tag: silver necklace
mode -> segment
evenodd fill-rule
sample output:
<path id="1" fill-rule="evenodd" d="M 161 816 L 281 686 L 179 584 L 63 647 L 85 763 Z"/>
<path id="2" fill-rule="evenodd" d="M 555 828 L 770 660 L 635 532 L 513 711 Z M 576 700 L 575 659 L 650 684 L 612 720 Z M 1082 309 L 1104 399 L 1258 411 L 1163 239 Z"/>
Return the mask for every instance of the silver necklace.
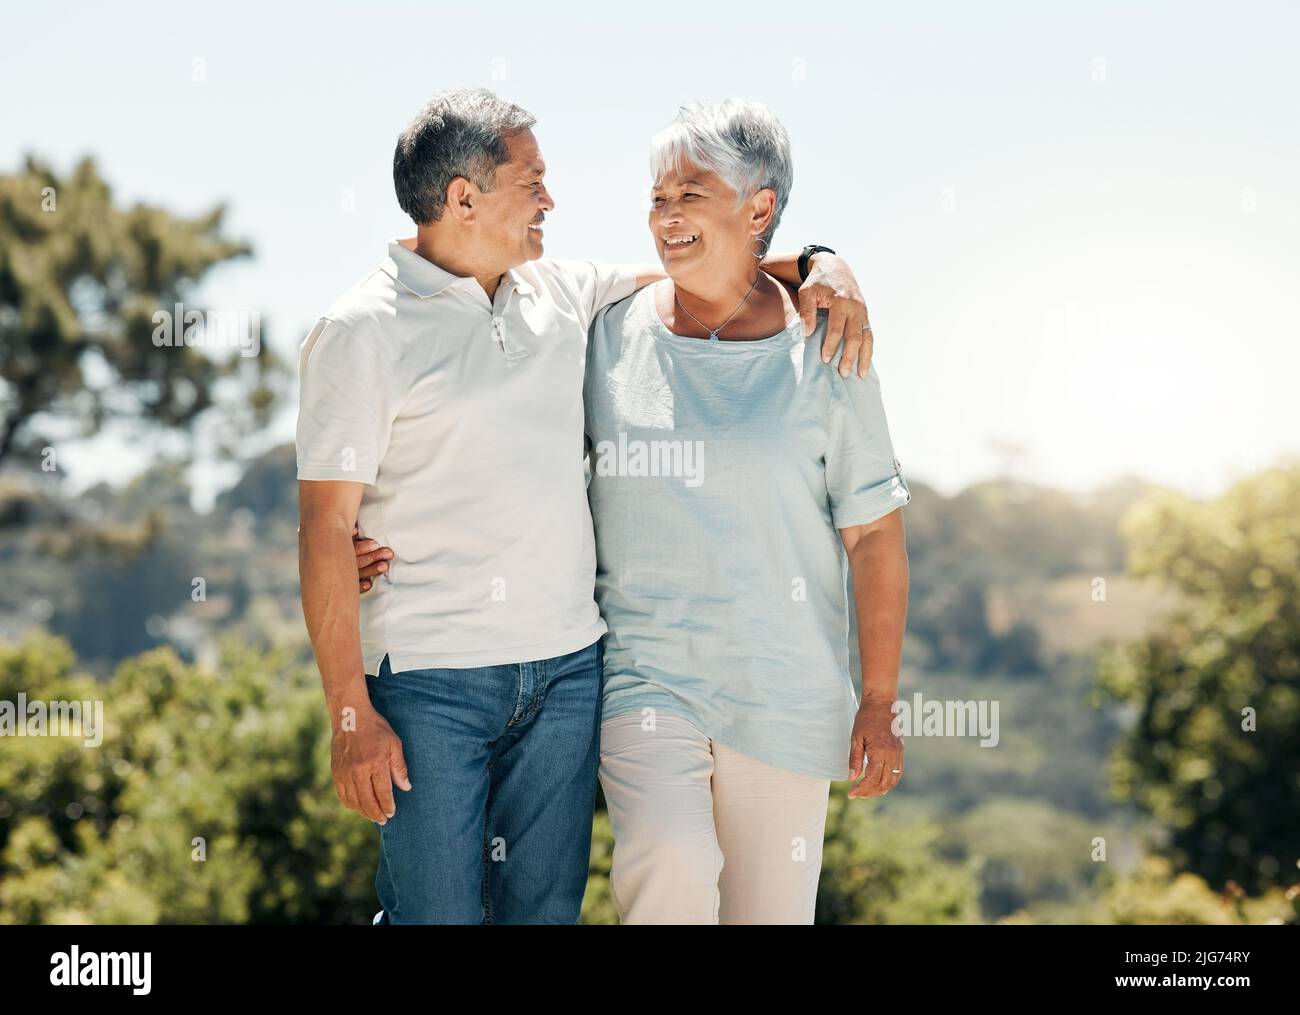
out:
<path id="1" fill-rule="evenodd" d="M 722 324 L 715 329 L 711 329 L 687 310 L 678 297 L 674 285 L 674 299 L 677 304 L 692 320 L 709 333 L 709 341 L 718 341 L 718 334 L 736 315 L 745 304 L 762 276 L 761 271 L 756 277 L 750 289 L 737 307 Z"/>

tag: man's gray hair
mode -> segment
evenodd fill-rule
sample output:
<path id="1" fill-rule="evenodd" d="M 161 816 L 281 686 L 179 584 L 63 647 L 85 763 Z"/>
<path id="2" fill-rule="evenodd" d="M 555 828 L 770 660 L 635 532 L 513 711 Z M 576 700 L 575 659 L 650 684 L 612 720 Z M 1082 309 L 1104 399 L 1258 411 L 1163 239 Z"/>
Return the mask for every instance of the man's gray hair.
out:
<path id="1" fill-rule="evenodd" d="M 460 88 L 437 93 L 399 136 L 393 162 L 395 188 L 399 205 L 418 225 L 427 225 L 441 218 L 449 184 L 456 177 L 465 177 L 485 192 L 494 188 L 496 169 L 510 160 L 505 138 L 534 126 L 536 117 L 484 88 Z"/>
<path id="2" fill-rule="evenodd" d="M 769 244 L 778 225 L 792 187 L 793 171 L 787 132 L 776 116 L 763 104 L 737 99 L 729 99 L 715 104 L 692 103 L 680 108 L 675 120 L 655 136 L 651 143 L 650 166 L 653 180 L 657 180 L 687 161 L 715 173 L 737 192 L 739 201 L 745 201 L 760 189 L 769 188 L 775 192 L 776 204 L 769 225 L 761 238 Z"/>

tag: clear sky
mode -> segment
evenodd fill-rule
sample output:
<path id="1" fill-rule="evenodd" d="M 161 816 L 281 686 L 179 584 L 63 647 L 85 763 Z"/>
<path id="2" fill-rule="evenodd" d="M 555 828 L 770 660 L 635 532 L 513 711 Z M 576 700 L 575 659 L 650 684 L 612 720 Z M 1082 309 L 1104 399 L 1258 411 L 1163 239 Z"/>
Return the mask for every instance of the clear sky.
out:
<path id="1" fill-rule="evenodd" d="M 891 433 L 905 472 L 946 492 L 1000 473 L 1082 490 L 1129 472 L 1203 495 L 1300 447 L 1300 118 L 1300 5 L 1292 3 L 731 3 L 275 3 L 6 5 L 0 48 L 0 165 L 9 171 L 30 150 L 67 169 L 80 154 L 93 154 L 123 200 L 148 200 L 188 214 L 227 201 L 230 232 L 255 244 L 255 258 L 215 273 L 202 292 L 205 305 L 262 310 L 265 340 L 291 359 L 311 320 L 382 257 L 387 238 L 413 232 L 392 198 L 391 159 L 395 136 L 433 91 L 462 84 L 490 87 L 533 111 L 556 209 L 548 218 L 548 255 L 653 262 L 645 221 L 648 140 L 685 101 L 739 96 L 767 103 L 791 134 L 796 181 L 774 248 L 829 244 L 851 260 L 868 298 Z M 63 456 L 76 480 L 123 479 L 148 458 L 110 439 Z M 292 412 L 268 438 L 291 439 Z"/>

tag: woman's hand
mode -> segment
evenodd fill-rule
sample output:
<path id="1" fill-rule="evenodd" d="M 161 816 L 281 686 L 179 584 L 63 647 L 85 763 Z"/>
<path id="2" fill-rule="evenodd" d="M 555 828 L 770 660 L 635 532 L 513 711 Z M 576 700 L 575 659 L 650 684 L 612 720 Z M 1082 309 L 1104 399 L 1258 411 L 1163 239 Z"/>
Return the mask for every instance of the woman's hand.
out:
<path id="1" fill-rule="evenodd" d="M 373 586 L 373 579 L 378 575 L 387 571 L 389 566 L 387 561 L 393 558 L 393 552 L 390 547 L 382 546 L 375 540 L 361 537 L 358 526 L 354 524 L 352 533 L 354 552 L 358 569 L 359 591 L 363 594 Z"/>
<path id="2" fill-rule="evenodd" d="M 894 733 L 892 702 L 874 702 L 868 699 L 863 701 L 856 714 L 851 737 L 850 762 L 850 778 L 860 780 L 849 788 L 848 798 L 882 796 L 896 786 L 901 779 L 904 747 L 903 739 Z M 863 773 L 864 754 L 867 764 Z"/>
<path id="3" fill-rule="evenodd" d="M 823 362 L 830 362 L 842 341 L 844 347 L 838 370 L 842 376 L 848 377 L 856 359 L 858 376 L 865 377 L 870 367 L 873 350 L 873 339 L 864 298 L 846 261 L 836 255 L 819 252 L 809 260 L 809 275 L 798 291 L 799 308 L 807 336 L 815 330 L 817 309 L 829 308 L 826 333 L 822 353 Z"/>

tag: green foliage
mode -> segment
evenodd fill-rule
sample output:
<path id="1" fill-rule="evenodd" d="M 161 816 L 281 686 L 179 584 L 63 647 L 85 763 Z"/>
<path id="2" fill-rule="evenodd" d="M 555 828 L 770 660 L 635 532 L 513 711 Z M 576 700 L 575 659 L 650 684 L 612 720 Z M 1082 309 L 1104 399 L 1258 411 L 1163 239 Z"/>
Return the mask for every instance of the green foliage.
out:
<path id="1" fill-rule="evenodd" d="M 903 782 L 890 795 L 891 799 L 931 802 L 951 819 L 999 798 L 1047 801 L 1053 806 L 1092 821 L 1108 816 L 1115 804 L 1107 799 L 1104 759 L 1119 730 L 1113 717 L 1101 709 L 1080 707 L 1082 701 L 1096 683 L 1092 668 L 1074 660 L 1059 665 L 1044 679 L 1024 680 L 1009 676 L 974 676 L 968 673 L 905 669 L 900 680 L 900 696 L 906 701 L 919 692 L 927 702 L 985 700 L 998 703 L 999 742 L 994 746 L 982 746 L 978 737 L 910 738 L 907 742 L 907 768 Z"/>
<path id="2" fill-rule="evenodd" d="M 1158 498 L 1135 509 L 1126 521 L 1135 575 L 1159 577 L 1182 593 L 1185 603 L 1165 627 L 1143 640 L 1103 655 L 1099 683 L 1104 694 L 1131 707 L 1137 720 L 1113 758 L 1111 774 L 1116 795 L 1132 802 L 1170 832 L 1168 841 L 1155 846 L 1179 868 L 1196 873 L 1217 889 L 1234 880 L 1251 893 L 1294 883 L 1300 852 L 1300 581 L 1300 468 L 1270 470 L 1238 485 L 1217 501 L 1204 503 L 1173 496 Z"/>
<path id="3" fill-rule="evenodd" d="M 816 922 L 839 924 L 954 923 L 979 922 L 977 873 L 969 864 L 944 861 L 935 847 L 941 828 L 928 821 L 905 822 L 880 816 L 880 800 L 848 800 L 845 783 L 834 787 L 829 803 L 823 859 L 823 871 L 818 893 Z"/>
<path id="4" fill-rule="evenodd" d="M 106 712 L 103 744 L 87 749 L 79 738 L 13 738 L 0 757 L 0 922 L 58 922 L 235 923 L 254 922 L 361 922 L 373 912 L 374 829 L 368 821 L 341 809 L 330 778 L 328 733 L 315 674 L 292 658 L 228 646 L 217 672 L 185 665 L 169 650 L 156 650 L 125 663 L 103 684 L 76 675 L 66 646 L 54 639 L 35 638 L 0 653 L 1 696 L 13 701 L 21 689 L 31 699 L 101 699 Z"/>
<path id="5" fill-rule="evenodd" d="M 152 651 L 122 664 L 107 682 L 76 674 L 73 655 L 61 640 L 42 636 L 0 650 L 0 697 L 14 701 L 21 690 L 32 700 L 101 700 L 106 704 L 103 743 L 90 749 L 77 737 L 23 737 L 6 741 L 0 764 L 0 923 L 124 923 L 364 922 L 372 915 L 376 839 L 371 823 L 341 808 L 329 773 L 329 733 L 311 668 L 280 652 L 260 653 L 231 643 L 216 672 L 185 664 L 168 649 Z M 872 802 L 847 802 L 841 786 L 831 798 L 818 918 L 843 922 L 955 922 L 976 919 L 977 881 L 968 865 L 944 862 L 932 849 L 938 828 L 928 822 L 871 821 Z M 584 923 L 617 922 L 607 883 L 613 843 L 604 810 L 595 815 L 590 881 L 583 914 Z"/>
<path id="6" fill-rule="evenodd" d="M 219 361 L 190 346 L 159 348 L 152 343 L 155 313 L 185 302 L 210 269 L 249 253 L 249 247 L 224 236 L 222 206 L 189 219 L 143 203 L 121 208 L 92 160 L 84 159 L 65 177 L 31 156 L 17 173 L 0 175 L 0 419 L 0 462 L 14 452 L 29 463 L 53 431 L 40 429 L 59 422 L 80 424 L 83 437 L 96 432 L 110 419 L 180 431 L 221 400 L 219 381 L 237 377 L 241 395 L 224 403 L 228 423 L 234 423 L 245 410 L 248 425 L 264 426 L 277 397 L 281 366 L 264 346 L 256 360 Z"/>
<path id="7" fill-rule="evenodd" d="M 329 736 L 315 673 L 294 653 L 228 643 L 215 670 L 186 664 L 167 648 L 126 660 L 105 682 L 82 675 L 66 642 L 37 635 L 18 646 L 0 647 L 0 700 L 102 700 L 106 711 L 103 742 L 87 748 L 78 737 L 7 737 L 0 752 L 0 923 L 362 923 L 374 912 L 375 829 L 338 803 L 329 771 Z M 1293 904 L 1277 890 L 1224 907 L 1198 877 L 1173 875 L 1167 865 L 1104 881 L 1105 892 L 1094 891 L 1094 866 L 1086 862 L 1094 824 L 1033 801 L 994 798 L 954 819 L 908 813 L 900 800 L 848 801 L 840 783 L 830 797 L 817 920 L 836 923 L 965 923 L 1007 916 L 1011 919 L 1220 922 L 1228 918 L 1252 922 L 1291 918 Z M 590 878 L 582 916 L 585 923 L 616 923 L 608 882 L 613 840 L 602 809 L 595 815 Z"/>
<path id="8" fill-rule="evenodd" d="M 0 922 L 15 923 L 361 923 L 373 913 L 374 832 L 368 821 L 342 810 L 329 774 L 329 735 L 315 674 L 285 655 L 228 645 L 217 673 L 184 664 L 169 650 L 155 650 L 122 664 L 107 682 L 77 674 L 72 653 L 58 638 L 38 637 L 0 652 L 0 697 L 14 701 L 21 690 L 31 699 L 104 700 L 104 743 L 89 750 L 77 737 L 14 737 L 0 757 Z M 873 803 L 846 801 L 840 788 L 831 799 L 818 919 L 861 923 L 975 920 L 977 885 L 970 867 L 943 862 L 932 849 L 938 831 L 932 824 L 869 820 Z M 604 810 L 595 816 L 585 923 L 616 923 L 607 883 L 613 842 Z M 204 860 L 196 852 L 195 837 L 204 841 Z"/>
<path id="9" fill-rule="evenodd" d="M 597 810 L 593 823 L 592 846 L 587 887 L 584 897 L 580 923 L 587 924 L 614 925 L 618 923 L 617 911 L 610 891 L 609 876 L 612 864 L 613 836 L 608 814 L 602 806 Z"/>
<path id="10" fill-rule="evenodd" d="M 1217 894 L 1199 877 L 1189 872 L 1176 873 L 1167 858 L 1147 857 L 1133 874 L 1105 878 L 1105 889 L 1089 914 L 1090 921 L 1102 924 L 1206 924 L 1233 925 L 1300 922 L 1300 892 L 1272 888 L 1259 898 L 1249 898 L 1239 891 Z"/>
<path id="11" fill-rule="evenodd" d="M 1095 823 L 1042 801 L 993 797 L 949 823 L 943 841 L 946 851 L 967 859 L 978 868 L 981 891 L 981 910 L 986 919 L 996 920 L 1033 906 L 1045 908 L 1056 903 L 1067 903 L 1090 892 L 1099 865 L 1092 861 L 1092 839 L 1106 832 Z"/>

